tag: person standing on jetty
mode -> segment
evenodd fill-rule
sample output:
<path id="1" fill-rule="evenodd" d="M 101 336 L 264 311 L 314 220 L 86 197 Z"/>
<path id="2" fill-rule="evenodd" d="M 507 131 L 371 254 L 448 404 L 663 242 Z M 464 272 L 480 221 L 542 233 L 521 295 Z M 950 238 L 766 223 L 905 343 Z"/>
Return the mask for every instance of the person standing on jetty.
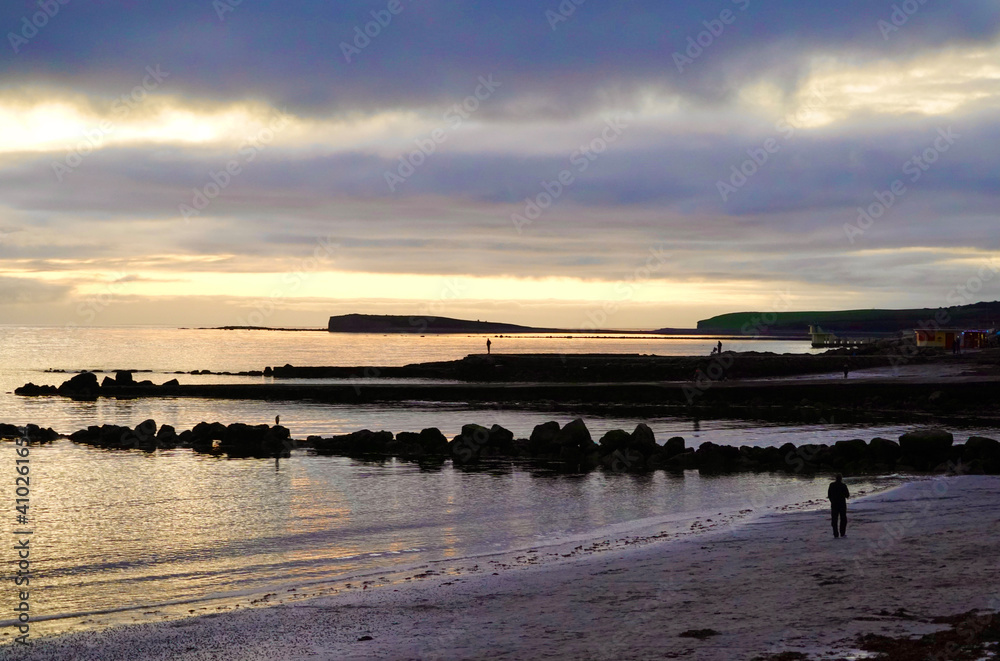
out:
<path id="1" fill-rule="evenodd" d="M 834 537 L 846 537 L 847 517 L 847 499 L 851 496 L 847 487 L 843 482 L 841 474 L 836 474 L 834 483 L 831 483 L 828 489 L 828 498 L 831 503 L 831 518 Z"/>
<path id="2" fill-rule="evenodd" d="M 489 356 L 491 352 L 491 340 L 488 338 L 486 342 L 487 352 Z"/>

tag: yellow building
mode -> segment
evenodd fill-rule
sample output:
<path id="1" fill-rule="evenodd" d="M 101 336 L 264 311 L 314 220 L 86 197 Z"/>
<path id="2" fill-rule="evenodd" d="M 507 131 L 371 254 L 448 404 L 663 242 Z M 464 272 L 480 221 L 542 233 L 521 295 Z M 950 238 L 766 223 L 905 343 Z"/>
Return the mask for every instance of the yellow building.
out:
<path id="1" fill-rule="evenodd" d="M 981 348 L 987 346 L 990 336 L 990 332 L 983 330 L 946 329 L 923 330 L 917 329 L 915 334 L 918 347 L 932 347 L 950 350 L 954 348 L 956 339 L 960 341 L 960 346 L 964 349 Z"/>

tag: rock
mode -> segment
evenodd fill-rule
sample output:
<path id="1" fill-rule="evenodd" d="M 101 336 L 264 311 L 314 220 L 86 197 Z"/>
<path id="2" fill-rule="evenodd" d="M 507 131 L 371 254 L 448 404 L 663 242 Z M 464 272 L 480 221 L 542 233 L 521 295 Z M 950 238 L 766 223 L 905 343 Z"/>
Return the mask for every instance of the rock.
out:
<path id="1" fill-rule="evenodd" d="M 221 442 L 225 435 L 227 430 L 226 426 L 216 422 L 212 423 L 202 422 L 196 425 L 190 432 L 190 436 L 185 436 L 186 432 L 181 434 L 179 439 L 184 446 L 189 446 L 196 451 L 210 453 L 214 451 L 216 441 Z"/>
<path id="2" fill-rule="evenodd" d="M 623 451 L 627 450 L 632 440 L 632 436 L 623 430 L 611 430 L 604 434 L 599 441 L 601 454 L 610 454 L 616 451 Z"/>
<path id="3" fill-rule="evenodd" d="M 175 387 L 180 385 L 178 380 L 176 378 L 165 382 L 162 385 L 162 387 Z"/>
<path id="4" fill-rule="evenodd" d="M 134 385 L 134 381 L 133 377 L 132 372 L 128 371 L 117 371 L 115 375 L 115 384 L 122 387 Z"/>
<path id="5" fill-rule="evenodd" d="M 488 447 L 503 456 L 509 456 L 513 448 L 514 435 L 513 432 L 495 423 L 489 430 Z"/>
<path id="6" fill-rule="evenodd" d="M 101 387 L 102 389 L 114 387 L 117 385 L 115 380 L 109 377 L 105 376 L 101 383 Z"/>
<path id="7" fill-rule="evenodd" d="M 832 464 L 836 468 L 841 468 L 850 465 L 857 465 L 865 463 L 868 458 L 868 445 L 864 440 L 858 439 L 842 441 L 836 442 L 832 448 L 831 457 Z"/>
<path id="8" fill-rule="evenodd" d="M 554 443 L 561 448 L 589 451 L 594 444 L 590 433 L 582 419 L 578 418 L 566 424 L 553 439 Z"/>
<path id="9" fill-rule="evenodd" d="M 162 425 L 156 433 L 156 440 L 157 446 L 166 449 L 171 449 L 177 446 L 179 441 L 178 436 L 174 427 L 170 425 Z"/>
<path id="10" fill-rule="evenodd" d="M 315 443 L 314 447 L 317 454 L 347 456 L 384 455 L 387 451 L 390 442 L 394 440 L 392 433 L 387 431 L 374 432 L 366 429 L 344 435 L 336 436 Z"/>
<path id="11" fill-rule="evenodd" d="M 558 447 L 554 441 L 560 430 L 560 426 L 557 422 L 551 421 L 535 426 L 529 439 L 529 446 L 531 454 L 535 456 L 549 455 L 558 453 Z"/>
<path id="12" fill-rule="evenodd" d="M 100 438 L 100 427 L 96 426 L 90 426 L 86 429 L 77 431 L 72 433 L 69 437 L 71 441 L 86 444 L 94 444 Z"/>
<path id="13" fill-rule="evenodd" d="M 666 458 L 668 459 L 686 451 L 686 443 L 684 437 L 673 437 L 668 439 L 664 446 L 662 451 Z"/>
<path id="14" fill-rule="evenodd" d="M 934 428 L 926 428 L 903 434 L 899 439 L 901 454 L 900 463 L 911 466 L 917 470 L 932 470 L 949 458 L 954 439 L 952 434 L 942 429 Z"/>
<path id="15" fill-rule="evenodd" d="M 254 425 L 253 426 L 240 423 L 235 423 L 228 426 L 218 449 L 231 457 L 286 457 L 290 455 L 290 435 L 287 428 L 277 425 L 272 427 L 266 424 Z"/>
<path id="16" fill-rule="evenodd" d="M 55 386 L 47 385 L 38 386 L 30 382 L 29 383 L 15 389 L 14 394 L 21 396 L 49 396 L 59 394 L 58 390 Z"/>
<path id="17" fill-rule="evenodd" d="M 691 470 L 697 468 L 698 460 L 696 453 L 693 449 L 689 449 L 679 454 L 670 457 L 663 465 L 665 469 L 674 471 Z"/>
<path id="18" fill-rule="evenodd" d="M 78 399 L 82 398 L 85 399 L 96 398 L 100 388 L 96 374 L 89 372 L 85 372 L 75 376 L 61 384 L 58 389 L 59 394 L 72 397 Z"/>
<path id="19" fill-rule="evenodd" d="M 136 426 L 136 428 L 123 435 L 121 446 L 124 448 L 135 448 L 150 451 L 155 450 L 157 446 L 156 438 L 157 426 L 154 420 L 149 419 Z"/>
<path id="20" fill-rule="evenodd" d="M 644 423 L 639 423 L 631 435 L 630 449 L 640 452 L 647 457 L 658 451 L 659 447 L 656 442 L 654 433 L 649 426 Z"/>
<path id="21" fill-rule="evenodd" d="M 16 425 L 0 423 L 0 438 L 11 439 L 20 438 L 22 435 L 21 431 Z"/>
<path id="22" fill-rule="evenodd" d="M 424 428 L 419 435 L 420 443 L 426 453 L 434 455 L 443 455 L 447 453 L 448 449 L 448 440 L 438 428 Z"/>
<path id="23" fill-rule="evenodd" d="M 869 447 L 869 451 L 870 461 L 876 465 L 883 466 L 890 468 L 894 467 L 900 456 L 901 452 L 899 444 L 894 441 L 878 437 L 871 440 Z"/>
<path id="24" fill-rule="evenodd" d="M 739 450 L 735 447 L 718 445 L 711 442 L 703 442 L 695 453 L 698 470 L 710 472 L 720 472 L 734 469 L 741 459 Z"/>
<path id="25" fill-rule="evenodd" d="M 479 461 L 483 450 L 489 442 L 490 430 L 478 424 L 467 424 L 462 427 L 461 434 L 455 437 L 450 445 L 450 453 L 454 460 L 461 463 Z"/>
<path id="26" fill-rule="evenodd" d="M 976 472 L 983 472 L 989 474 L 1000 474 L 1000 442 L 990 438 L 973 436 L 968 439 L 962 448 L 961 461 L 971 463 L 970 470 Z"/>

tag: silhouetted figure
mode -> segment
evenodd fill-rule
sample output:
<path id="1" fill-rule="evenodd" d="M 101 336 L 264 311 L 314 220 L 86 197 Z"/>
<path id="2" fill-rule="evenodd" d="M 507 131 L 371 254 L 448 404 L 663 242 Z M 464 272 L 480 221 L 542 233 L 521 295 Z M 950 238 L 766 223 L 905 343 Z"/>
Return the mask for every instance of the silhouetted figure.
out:
<path id="1" fill-rule="evenodd" d="M 847 362 L 845 362 L 843 367 L 844 379 L 848 378 L 849 373 L 850 369 L 850 364 Z"/>
<path id="2" fill-rule="evenodd" d="M 954 343 L 954 349 L 956 354 L 961 354 L 962 348 L 962 341 L 961 336 L 956 336 Z"/>
<path id="3" fill-rule="evenodd" d="M 720 339 L 717 344 L 717 353 L 721 355 L 722 351 L 722 343 Z"/>
<path id="4" fill-rule="evenodd" d="M 492 344 L 490 339 L 487 339 L 486 344 L 488 356 L 491 352 L 491 344 Z"/>
<path id="5" fill-rule="evenodd" d="M 833 533 L 835 538 L 846 536 L 847 518 L 847 499 L 851 496 L 847 487 L 843 482 L 841 474 L 836 474 L 834 483 L 831 483 L 828 489 L 828 498 L 831 503 L 831 520 L 833 529 Z"/>
<path id="6" fill-rule="evenodd" d="M 276 415 L 275 420 L 275 425 L 279 425 L 280 423 L 280 415 Z"/>

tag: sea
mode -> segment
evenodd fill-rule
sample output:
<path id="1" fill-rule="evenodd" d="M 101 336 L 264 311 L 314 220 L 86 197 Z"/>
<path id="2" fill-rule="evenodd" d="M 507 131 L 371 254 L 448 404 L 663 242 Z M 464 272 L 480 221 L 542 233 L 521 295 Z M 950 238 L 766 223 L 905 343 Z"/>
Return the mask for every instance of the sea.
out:
<path id="1" fill-rule="evenodd" d="M 425 569 L 526 551 L 542 554 L 570 543 L 626 536 L 641 531 L 683 531 L 704 517 L 796 507 L 822 508 L 829 476 L 770 474 L 703 476 L 697 472 L 636 474 L 601 471 L 570 475 L 549 468 L 505 460 L 473 468 L 392 460 L 376 462 L 316 456 L 303 449 L 280 461 L 203 456 L 186 449 L 150 452 L 102 450 L 62 440 L 30 448 L 28 508 L 18 512 L 16 446 L 11 440 L 0 444 L 2 533 L 8 541 L 30 537 L 30 604 L 33 637 L 271 604 L 311 594 L 327 594 L 363 583 L 403 581 Z M 348 335 L 311 331 L 300 332 L 158 328 L 85 328 L 0 326 L 0 422 L 51 427 L 62 434 L 104 423 L 134 426 L 149 418 L 183 431 L 200 422 L 272 423 L 277 415 L 295 439 L 367 429 L 400 432 L 438 426 L 450 438 L 466 423 L 500 424 L 524 438 L 542 421 L 570 422 L 570 414 L 424 402 L 365 406 L 178 398 L 78 401 L 14 396 L 13 389 L 27 382 L 57 385 L 79 371 L 141 370 L 135 378 L 160 383 L 175 378 L 183 383 L 271 383 L 272 377 L 190 375 L 190 371 L 241 372 L 276 366 L 393 366 L 460 358 L 485 351 L 486 335 Z M 746 420 L 698 420 L 680 417 L 644 419 L 582 415 L 595 438 L 612 429 L 632 430 L 640 421 L 650 425 L 660 442 L 681 435 L 692 448 L 706 441 L 735 446 L 828 443 L 854 438 L 895 437 L 909 428 L 890 425 L 778 425 Z M 491 338 L 493 353 L 617 353 L 659 355 L 709 355 L 717 337 L 535 335 Z M 811 353 L 808 342 L 721 337 L 725 350 Z M 0 589 L 0 645 L 17 635 L 10 615 L 21 590 L 8 579 Z M 907 478 L 893 475 L 848 479 L 853 492 L 868 493 Z M 12 543 L 3 543 L 0 552 L 6 579 L 17 577 L 19 559 Z M 358 379 L 309 381 L 315 383 L 417 382 L 367 378 L 359 368 Z M 969 429 L 955 433 L 994 436 L 997 430 Z"/>

